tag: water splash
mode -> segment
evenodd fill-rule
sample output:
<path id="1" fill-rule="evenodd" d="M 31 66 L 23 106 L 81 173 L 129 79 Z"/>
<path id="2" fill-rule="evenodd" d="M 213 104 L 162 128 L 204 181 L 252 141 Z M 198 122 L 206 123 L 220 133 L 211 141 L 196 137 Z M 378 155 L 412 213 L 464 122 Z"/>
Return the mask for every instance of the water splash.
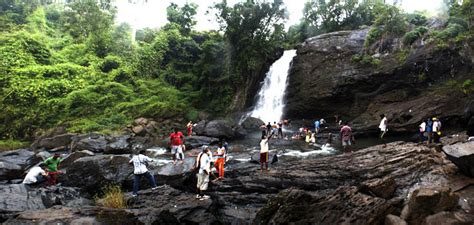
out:
<path id="1" fill-rule="evenodd" d="M 293 58 L 296 54 L 296 50 L 288 50 L 284 52 L 282 57 L 272 64 L 268 73 L 267 74 L 263 84 L 258 94 L 258 100 L 256 105 L 254 109 L 250 114 L 251 117 L 259 118 L 265 122 L 270 122 L 277 121 L 277 122 L 281 119 L 283 113 L 284 105 L 283 99 L 287 85 L 287 80 L 288 74 Z"/>

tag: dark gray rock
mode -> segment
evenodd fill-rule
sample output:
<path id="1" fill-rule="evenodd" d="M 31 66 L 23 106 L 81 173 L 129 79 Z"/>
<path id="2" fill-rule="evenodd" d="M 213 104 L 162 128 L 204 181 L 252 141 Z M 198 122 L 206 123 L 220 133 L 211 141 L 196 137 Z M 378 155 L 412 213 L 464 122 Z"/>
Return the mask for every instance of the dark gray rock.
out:
<path id="1" fill-rule="evenodd" d="M 241 124 L 241 125 L 244 129 L 251 130 L 259 130 L 259 127 L 265 123 L 261 120 L 257 118 L 251 117 L 247 117 Z"/>
<path id="2" fill-rule="evenodd" d="M 211 137 L 203 136 L 186 136 L 185 139 L 186 148 L 189 149 L 196 148 L 200 147 L 204 145 L 210 145 L 217 144 L 219 141 L 219 139 Z"/>
<path id="3" fill-rule="evenodd" d="M 127 179 L 133 172 L 133 167 L 128 164 L 130 158 L 125 155 L 98 155 L 94 156 L 89 156 L 80 158 L 72 162 L 72 164 L 66 168 L 66 174 L 64 183 L 70 186 L 79 187 L 83 190 L 92 193 L 97 193 L 104 186 L 108 184 L 120 184 Z"/>
<path id="4" fill-rule="evenodd" d="M 78 134 L 67 133 L 66 134 L 62 134 L 50 137 L 41 138 L 36 145 L 34 143 L 34 147 L 37 148 L 53 149 L 59 147 L 65 146 L 69 146 L 71 143 L 73 139 Z"/>
<path id="5" fill-rule="evenodd" d="M 234 134 L 234 138 L 236 139 L 240 139 L 245 138 L 245 137 L 248 133 L 246 129 L 245 129 L 241 126 L 239 125 L 237 125 L 233 127 Z"/>
<path id="6" fill-rule="evenodd" d="M 83 135 L 75 137 L 72 143 L 72 149 L 73 151 L 82 150 L 88 150 L 94 152 L 102 152 L 106 149 L 107 143 L 106 137 L 104 135 L 98 134 L 89 134 L 87 135 Z"/>
<path id="7" fill-rule="evenodd" d="M 124 135 L 120 136 L 110 137 L 108 141 L 109 142 L 106 146 L 105 151 L 104 149 L 104 154 L 128 154 L 132 153 L 132 149 L 129 141 L 131 137 L 129 136 L 131 135 Z"/>
<path id="8" fill-rule="evenodd" d="M 474 177 L 474 142 L 468 142 L 464 143 L 459 143 L 445 146 L 442 148 L 444 153 L 447 155 L 448 159 L 452 161 L 460 170 L 460 171 L 468 176 L 473 177 Z"/>
<path id="9" fill-rule="evenodd" d="M 204 121 L 201 121 L 193 128 L 193 132 L 200 136 L 206 136 L 218 138 L 222 138 L 231 139 L 235 137 L 235 133 L 234 130 L 229 122 L 224 120 L 213 120 L 208 122 Z"/>
<path id="10" fill-rule="evenodd" d="M 60 164 L 61 169 L 62 168 L 66 168 L 70 166 L 74 161 L 80 158 L 89 156 L 93 156 L 96 155 L 92 152 L 88 150 L 81 150 L 83 151 L 79 151 L 73 152 L 65 157 L 63 159 Z"/>
<path id="11" fill-rule="evenodd" d="M 25 171 L 28 167 L 37 163 L 40 162 L 41 159 L 35 156 L 35 153 L 27 149 L 21 149 L 17 150 L 13 150 L 0 153 L 0 180 L 5 180 L 22 179 Z"/>

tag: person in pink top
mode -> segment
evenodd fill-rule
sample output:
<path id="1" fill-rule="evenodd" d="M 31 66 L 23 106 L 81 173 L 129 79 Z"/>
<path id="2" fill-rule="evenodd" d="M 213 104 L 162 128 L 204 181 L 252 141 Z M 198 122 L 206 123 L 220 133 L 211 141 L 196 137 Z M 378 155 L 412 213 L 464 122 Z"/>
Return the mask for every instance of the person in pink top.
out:
<path id="1" fill-rule="evenodd" d="M 351 127 L 348 124 L 348 122 L 345 122 L 343 127 L 341 128 L 340 132 L 340 136 L 341 140 L 344 150 L 344 152 L 352 152 L 352 150 L 351 146 L 355 140 L 353 135 Z"/>

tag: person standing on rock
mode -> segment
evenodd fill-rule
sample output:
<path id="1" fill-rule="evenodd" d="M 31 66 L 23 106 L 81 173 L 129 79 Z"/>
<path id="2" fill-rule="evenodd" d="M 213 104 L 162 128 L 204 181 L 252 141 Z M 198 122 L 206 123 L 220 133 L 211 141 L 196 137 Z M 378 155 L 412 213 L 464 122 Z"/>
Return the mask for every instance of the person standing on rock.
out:
<path id="1" fill-rule="evenodd" d="M 184 142 L 184 135 L 176 127 L 174 132 L 170 134 L 171 152 L 173 156 L 173 164 L 177 164 L 176 163 L 177 160 L 181 160 L 182 163 L 184 159 L 184 155 L 183 151 L 182 146 Z"/>
<path id="2" fill-rule="evenodd" d="M 265 123 L 263 123 L 260 127 L 261 132 L 262 130 L 262 136 L 266 135 L 267 133 L 267 127 Z"/>
<path id="3" fill-rule="evenodd" d="M 211 197 L 209 196 L 204 194 L 208 187 L 209 181 L 209 175 L 211 172 L 211 160 L 212 156 L 210 154 L 210 148 L 207 146 L 202 146 L 202 151 L 198 156 L 196 160 L 196 163 L 195 168 L 197 171 L 197 190 L 198 194 L 197 194 L 196 198 L 202 200 L 208 199 Z"/>
<path id="4" fill-rule="evenodd" d="M 435 116 L 433 119 L 433 126 L 432 131 L 433 135 L 433 142 L 435 143 L 439 143 L 441 134 L 441 123 Z"/>
<path id="5" fill-rule="evenodd" d="M 341 128 L 340 132 L 340 136 L 344 152 L 352 152 L 352 150 L 351 146 L 355 140 L 353 135 L 351 127 L 348 124 L 348 122 L 344 122 L 344 126 Z"/>
<path id="6" fill-rule="evenodd" d="M 319 133 L 320 125 L 320 120 L 316 119 L 314 122 L 314 129 L 315 133 Z"/>
<path id="7" fill-rule="evenodd" d="M 145 156 L 145 150 L 140 150 L 139 154 L 134 155 L 130 161 L 129 160 L 129 164 L 133 164 L 134 168 L 133 190 L 133 197 L 137 197 L 138 194 L 140 181 L 141 177 L 145 176 L 148 180 L 151 186 L 152 186 L 152 190 L 156 190 L 158 188 L 156 184 L 154 176 L 148 171 L 147 167 L 150 161 L 152 163 L 152 159 L 147 156 Z"/>
<path id="8" fill-rule="evenodd" d="M 45 170 L 46 170 L 46 166 L 44 163 L 40 163 L 39 165 L 32 168 L 29 171 L 25 177 L 22 183 L 24 184 L 33 185 L 40 184 L 46 181 L 46 176 L 47 178 L 48 174 Z"/>
<path id="9" fill-rule="evenodd" d="M 62 160 L 59 153 L 55 153 L 52 157 L 47 158 L 43 163 L 47 166 L 48 177 L 47 181 L 48 185 L 56 185 L 57 183 L 57 174 L 59 173 L 58 168 L 59 165 Z"/>
<path id="10" fill-rule="evenodd" d="M 386 145 L 384 138 L 385 135 L 388 130 L 387 122 L 388 124 L 387 117 L 383 114 L 380 115 L 381 120 L 379 126 L 380 132 L 381 130 L 380 139 L 381 139 L 383 144 L 384 144 L 384 148 Z"/>
<path id="11" fill-rule="evenodd" d="M 218 145 L 218 148 L 216 154 L 217 160 L 216 158 L 215 165 L 214 165 L 217 170 L 219 174 L 218 180 L 219 179 L 221 180 L 224 179 L 224 170 L 226 154 L 226 150 L 223 146 L 222 142 L 221 141 Z"/>
<path id="12" fill-rule="evenodd" d="M 272 135 L 277 135 L 278 131 L 278 126 L 275 120 L 274 123 L 272 126 Z"/>
<path id="13" fill-rule="evenodd" d="M 423 143 L 425 140 L 426 124 L 425 120 L 424 122 L 423 120 L 422 122 L 419 126 L 419 134 L 421 143 Z"/>
<path id="14" fill-rule="evenodd" d="M 187 136 L 191 136 L 192 134 L 193 125 L 192 121 L 189 121 L 187 125 L 186 126 L 187 132 Z"/>
<path id="15" fill-rule="evenodd" d="M 283 130 L 282 132 L 283 126 L 283 122 L 281 121 L 277 124 L 278 128 L 278 138 L 279 138 L 283 139 Z"/>
<path id="16" fill-rule="evenodd" d="M 266 135 L 270 135 L 272 131 L 272 127 L 271 122 L 268 122 L 267 127 L 266 125 L 267 131 Z"/>
<path id="17" fill-rule="evenodd" d="M 272 136 L 272 134 L 267 137 L 266 135 L 262 137 L 262 138 L 260 142 L 260 158 L 261 172 L 263 172 L 264 170 L 263 168 L 265 164 L 265 172 L 266 171 L 268 171 L 269 150 L 269 145 L 268 143 Z"/>
<path id="18" fill-rule="evenodd" d="M 432 136 L 433 122 L 430 117 L 429 119 L 428 117 L 426 124 L 426 128 L 425 132 L 426 130 L 427 141 L 427 145 L 431 143 L 432 141 Z"/>

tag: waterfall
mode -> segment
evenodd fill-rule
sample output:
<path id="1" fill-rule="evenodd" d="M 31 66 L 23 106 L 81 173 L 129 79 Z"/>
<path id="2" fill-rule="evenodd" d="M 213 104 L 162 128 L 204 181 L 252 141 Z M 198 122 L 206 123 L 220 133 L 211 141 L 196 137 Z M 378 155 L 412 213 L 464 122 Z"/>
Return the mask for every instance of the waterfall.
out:
<path id="1" fill-rule="evenodd" d="M 258 94 L 258 100 L 253 110 L 249 116 L 261 119 L 266 123 L 275 121 L 278 122 L 281 118 L 283 114 L 284 104 L 284 96 L 287 85 L 287 80 L 288 74 L 293 58 L 296 54 L 296 50 L 288 50 L 284 52 L 281 58 L 274 62 L 270 69 L 267 73 L 262 86 Z"/>

